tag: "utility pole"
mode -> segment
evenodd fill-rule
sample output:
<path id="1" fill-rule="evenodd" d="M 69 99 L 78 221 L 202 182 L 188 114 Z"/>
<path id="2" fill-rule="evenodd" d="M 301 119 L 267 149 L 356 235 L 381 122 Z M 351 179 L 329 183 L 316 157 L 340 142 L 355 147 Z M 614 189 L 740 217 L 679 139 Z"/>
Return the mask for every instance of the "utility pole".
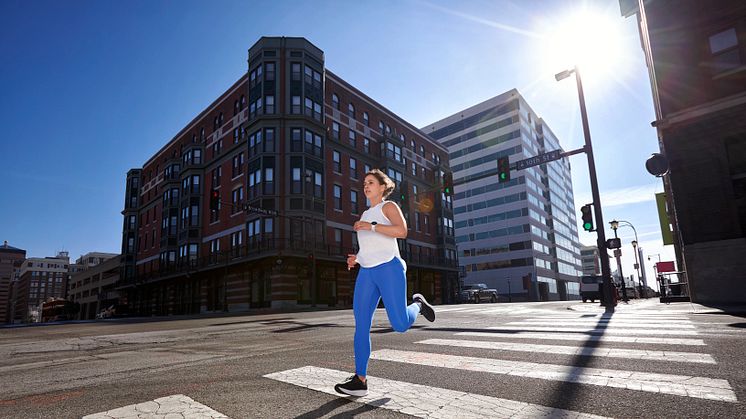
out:
<path id="1" fill-rule="evenodd" d="M 605 237 L 603 217 L 594 158 L 587 114 L 581 78 L 578 66 L 576 66 L 571 70 L 566 70 L 555 75 L 557 81 L 561 80 L 569 76 L 570 74 L 575 73 L 580 106 L 582 123 L 585 142 L 585 151 L 587 156 L 591 185 L 597 230 L 597 245 L 601 262 L 601 266 L 603 282 L 603 304 L 607 313 L 613 313 L 616 302 L 613 299 L 611 276 Z"/>

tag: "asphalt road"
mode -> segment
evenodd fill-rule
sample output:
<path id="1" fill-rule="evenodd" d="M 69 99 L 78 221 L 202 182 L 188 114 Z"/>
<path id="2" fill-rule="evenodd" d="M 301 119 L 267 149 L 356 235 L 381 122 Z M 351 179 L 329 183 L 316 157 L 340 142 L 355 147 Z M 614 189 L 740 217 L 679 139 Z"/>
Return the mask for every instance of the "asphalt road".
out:
<path id="1" fill-rule="evenodd" d="M 435 324 L 420 318 L 406 334 L 393 332 L 383 310 L 377 311 L 372 332 L 373 352 L 369 367 L 369 397 L 355 400 L 335 395 L 332 384 L 354 371 L 353 338 L 354 324 L 351 310 L 159 319 L 133 319 L 34 327 L 0 329 L 0 418 L 77 418 L 180 394 L 231 418 L 402 417 L 494 417 L 550 415 L 556 417 L 708 417 L 729 418 L 746 417 L 746 374 L 745 369 L 746 319 L 688 303 L 661 304 L 652 299 L 619 306 L 613 315 L 607 317 L 596 304 L 576 302 L 474 304 L 438 307 Z M 190 417 L 146 414 L 140 417 Z"/>

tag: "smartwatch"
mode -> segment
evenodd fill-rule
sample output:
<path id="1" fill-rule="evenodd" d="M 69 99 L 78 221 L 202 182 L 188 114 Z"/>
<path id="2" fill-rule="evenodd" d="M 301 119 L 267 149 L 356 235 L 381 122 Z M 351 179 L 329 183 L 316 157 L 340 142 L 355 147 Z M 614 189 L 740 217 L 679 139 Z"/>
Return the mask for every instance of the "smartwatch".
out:
<path id="1" fill-rule="evenodd" d="M 376 232 L 376 225 L 379 224 L 375 221 L 371 222 L 371 230 L 372 232 Z"/>

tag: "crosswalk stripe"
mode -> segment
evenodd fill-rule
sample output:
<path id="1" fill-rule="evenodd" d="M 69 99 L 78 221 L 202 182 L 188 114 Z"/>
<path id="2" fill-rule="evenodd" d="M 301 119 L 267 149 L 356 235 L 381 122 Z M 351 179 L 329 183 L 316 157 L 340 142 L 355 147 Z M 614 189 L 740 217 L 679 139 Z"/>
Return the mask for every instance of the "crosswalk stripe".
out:
<path id="1" fill-rule="evenodd" d="M 455 334 L 459 336 L 469 336 L 499 338 L 505 338 L 563 340 L 603 342 L 635 343 L 656 344 L 677 345 L 702 346 L 706 345 L 702 339 L 672 338 L 620 336 L 591 335 L 572 333 L 563 333 L 523 332 L 513 332 L 504 334 L 493 332 L 460 332 Z"/>
<path id="2" fill-rule="evenodd" d="M 471 393 L 368 376 L 370 385 L 368 395 L 351 399 L 358 402 L 422 418 L 483 417 L 497 417 L 526 418 L 541 417 L 564 418 L 600 418 L 602 417 L 589 414 Z M 335 392 L 334 385 L 343 381 L 351 375 L 347 372 L 311 366 L 303 367 L 264 375 L 264 377 L 278 381 L 341 397 L 346 397 Z"/>
<path id="3" fill-rule="evenodd" d="M 650 361 L 682 362 L 716 364 L 711 355 L 702 353 L 665 351 L 609 348 L 601 348 L 553 345 L 487 341 L 459 340 L 447 339 L 428 339 L 414 343 L 423 344 L 473 348 L 510 351 L 545 353 L 602 357 L 623 358 Z"/>
<path id="4" fill-rule="evenodd" d="M 590 333 L 601 333 L 635 335 L 686 335 L 688 336 L 699 335 L 695 330 L 664 330 L 632 328 L 602 328 L 580 327 L 528 326 L 514 326 L 507 325 L 503 326 L 492 326 L 487 329 L 516 330 L 539 331 L 573 332 Z"/>
<path id="5" fill-rule="evenodd" d="M 530 378 L 586 384 L 649 392 L 660 393 L 728 402 L 737 402 L 736 396 L 727 380 L 699 377 L 593 368 L 492 359 L 432 353 L 384 349 L 375 351 L 371 355 L 370 359 L 472 371 L 518 376 Z"/>
<path id="6" fill-rule="evenodd" d="M 208 417 L 218 419 L 228 419 L 228 417 L 219 412 L 184 395 L 178 394 L 142 403 L 130 405 L 115 409 L 84 416 L 82 419 L 107 419 L 151 417 L 155 418 L 164 417 L 184 417 L 188 418 L 203 417 Z"/>
<path id="7" fill-rule="evenodd" d="M 510 325 L 533 325 L 540 326 L 542 325 L 553 326 L 560 322 L 565 326 L 590 326 L 613 327 L 619 326 L 628 327 L 654 327 L 667 328 L 690 329 L 695 329 L 696 327 L 690 324 L 674 324 L 662 323 L 636 323 L 615 321 L 615 322 L 574 321 L 570 320 L 564 320 L 562 321 L 518 321 L 506 323 Z"/>

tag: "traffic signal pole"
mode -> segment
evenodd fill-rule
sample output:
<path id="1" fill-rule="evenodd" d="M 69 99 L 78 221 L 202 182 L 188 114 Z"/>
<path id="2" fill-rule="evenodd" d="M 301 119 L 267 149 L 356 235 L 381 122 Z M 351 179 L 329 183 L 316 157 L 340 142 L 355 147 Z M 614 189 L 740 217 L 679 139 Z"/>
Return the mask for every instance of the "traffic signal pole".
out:
<path id="1" fill-rule="evenodd" d="M 581 79 L 579 70 L 576 66 L 574 70 L 576 78 L 585 143 L 586 155 L 587 155 L 594 207 L 597 230 L 597 245 L 600 259 L 603 282 L 603 304 L 606 308 L 606 313 L 613 313 L 615 304 L 613 297 L 610 267 L 606 244 L 603 217 L 593 152 L 585 103 Z"/>

